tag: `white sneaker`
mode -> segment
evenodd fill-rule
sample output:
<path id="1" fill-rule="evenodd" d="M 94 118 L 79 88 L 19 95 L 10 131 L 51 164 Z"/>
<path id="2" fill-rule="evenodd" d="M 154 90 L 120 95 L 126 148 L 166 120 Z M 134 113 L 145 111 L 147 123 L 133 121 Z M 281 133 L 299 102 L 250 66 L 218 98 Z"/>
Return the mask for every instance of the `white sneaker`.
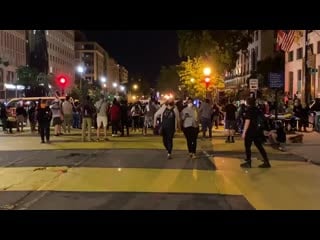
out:
<path id="1" fill-rule="evenodd" d="M 167 159 L 172 159 L 172 158 L 171 154 L 168 154 L 167 157 Z"/>

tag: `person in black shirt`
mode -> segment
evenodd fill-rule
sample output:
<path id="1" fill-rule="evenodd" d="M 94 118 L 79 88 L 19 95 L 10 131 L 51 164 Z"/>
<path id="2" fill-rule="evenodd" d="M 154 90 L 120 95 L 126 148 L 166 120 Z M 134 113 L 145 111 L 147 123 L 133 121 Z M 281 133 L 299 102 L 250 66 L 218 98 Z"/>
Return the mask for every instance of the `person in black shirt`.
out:
<path id="1" fill-rule="evenodd" d="M 46 138 L 46 142 L 49 143 L 50 143 L 50 123 L 52 119 L 52 112 L 49 106 L 48 105 L 46 100 L 42 100 L 40 104 L 38 105 L 37 114 L 37 118 L 39 125 L 41 139 L 41 143 L 45 143 L 44 138 L 45 136 Z"/>
<path id="2" fill-rule="evenodd" d="M 244 130 L 243 131 L 242 138 L 244 139 L 245 145 L 246 157 L 245 161 L 247 162 L 241 164 L 240 166 L 244 168 L 251 168 L 251 147 L 253 141 L 255 145 L 258 149 L 263 158 L 263 164 L 259 165 L 260 168 L 270 168 L 271 166 L 266 152 L 262 144 L 263 140 L 263 130 L 258 128 L 258 124 L 257 120 L 259 113 L 260 110 L 255 106 L 255 100 L 254 98 L 250 98 L 246 101 L 249 106 L 246 113 L 245 118 Z"/>
<path id="3" fill-rule="evenodd" d="M 234 143 L 234 135 L 236 127 L 236 115 L 237 109 L 235 105 L 230 102 L 225 106 L 226 115 L 225 120 L 225 129 L 229 130 L 228 131 L 228 136 L 226 140 L 226 143 Z"/>

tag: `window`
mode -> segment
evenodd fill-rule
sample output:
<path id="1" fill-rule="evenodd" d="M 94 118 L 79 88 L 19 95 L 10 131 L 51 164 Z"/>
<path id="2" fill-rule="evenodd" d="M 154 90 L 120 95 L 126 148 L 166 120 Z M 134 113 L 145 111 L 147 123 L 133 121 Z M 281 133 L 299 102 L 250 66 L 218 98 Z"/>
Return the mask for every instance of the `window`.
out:
<path id="1" fill-rule="evenodd" d="M 293 95 L 293 81 L 294 75 L 293 77 L 293 72 L 291 72 L 293 71 L 289 72 L 289 94 L 292 95 Z"/>
<path id="2" fill-rule="evenodd" d="M 302 59 L 303 52 L 303 48 L 301 47 L 302 48 L 298 48 L 296 54 L 297 55 L 296 57 L 297 61 L 298 59 Z"/>
<path id="3" fill-rule="evenodd" d="M 258 35 L 259 31 L 255 31 L 255 41 L 258 41 Z"/>
<path id="4" fill-rule="evenodd" d="M 293 60 L 293 54 L 294 56 L 293 51 L 290 51 L 288 54 L 288 62 L 294 61 Z"/>
<path id="5" fill-rule="evenodd" d="M 319 55 L 320 51 L 320 41 L 318 41 L 317 44 L 317 52 Z"/>
<path id="6" fill-rule="evenodd" d="M 302 70 L 298 70 L 297 73 L 297 80 L 298 78 L 297 85 L 297 91 L 301 92 L 302 82 Z"/>

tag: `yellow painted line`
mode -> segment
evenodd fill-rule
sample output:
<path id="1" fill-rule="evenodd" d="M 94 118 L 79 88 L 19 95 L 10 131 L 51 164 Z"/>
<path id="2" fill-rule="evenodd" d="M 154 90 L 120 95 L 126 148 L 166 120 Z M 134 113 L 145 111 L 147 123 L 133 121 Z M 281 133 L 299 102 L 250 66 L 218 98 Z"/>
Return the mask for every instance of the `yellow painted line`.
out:
<path id="1" fill-rule="evenodd" d="M 275 161 L 271 161 L 272 167 L 271 169 L 260 169 L 256 167 L 262 162 L 258 161 L 252 162 L 254 168 L 248 169 L 240 169 L 240 159 L 216 157 L 214 161 L 221 174 L 229 181 L 237 188 L 256 209 L 265 210 L 309 210 L 320 209 L 320 190 L 318 181 L 320 178 L 320 174 L 319 167 L 303 162 Z"/>
<path id="2" fill-rule="evenodd" d="M 230 182 L 224 179 L 223 175 L 217 173 L 213 171 L 194 170 L 150 169 L 138 169 L 96 168 L 69 168 L 67 174 L 60 170 L 67 167 L 52 168 L 44 170 L 35 171 L 33 167 L 18 168 L 7 168 L 3 169 L 0 179 L 0 190 L 6 189 L 8 191 L 36 191 L 40 190 L 47 191 L 63 191 L 86 192 L 151 192 L 174 193 L 187 193 L 230 194 L 239 195 L 240 193 Z M 46 184 L 51 181 L 53 184 Z"/>

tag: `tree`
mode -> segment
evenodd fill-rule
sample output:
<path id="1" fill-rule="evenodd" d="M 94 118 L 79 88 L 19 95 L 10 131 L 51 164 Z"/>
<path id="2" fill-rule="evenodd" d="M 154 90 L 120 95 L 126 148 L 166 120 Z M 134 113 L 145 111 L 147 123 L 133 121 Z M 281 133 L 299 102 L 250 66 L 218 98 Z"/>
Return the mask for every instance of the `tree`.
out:
<path id="1" fill-rule="evenodd" d="M 19 66 L 17 70 L 17 75 L 18 77 L 17 84 L 25 86 L 25 96 L 27 97 L 40 96 L 47 96 L 49 93 L 49 84 L 52 84 L 53 80 L 53 75 L 51 74 L 48 75 L 44 73 L 38 73 L 37 70 L 28 66 Z"/>
<path id="2" fill-rule="evenodd" d="M 161 67 L 160 74 L 157 81 L 157 90 L 161 92 L 178 92 L 179 88 L 180 81 L 178 72 L 177 71 L 177 66 L 172 65 L 172 66 L 167 67 L 163 66 Z"/>
<path id="3" fill-rule="evenodd" d="M 214 66 L 218 74 L 223 74 L 223 72 L 227 70 L 231 70 L 235 67 L 238 56 L 238 52 L 241 50 L 247 50 L 248 44 L 251 40 L 252 31 L 246 30 L 186 30 L 182 31 L 178 31 L 179 53 L 181 57 L 206 57 L 208 62 L 210 61 Z"/>
<path id="4" fill-rule="evenodd" d="M 178 72 L 180 79 L 181 87 L 188 92 L 188 94 L 194 97 L 204 97 L 206 90 L 206 86 L 203 73 L 203 69 L 208 66 L 206 60 L 202 57 L 195 58 L 189 58 L 181 63 L 178 68 Z M 210 78 L 210 83 L 208 87 L 208 91 L 213 91 L 211 90 L 217 89 L 224 88 L 224 82 L 222 76 L 215 71 L 212 71 Z"/>

